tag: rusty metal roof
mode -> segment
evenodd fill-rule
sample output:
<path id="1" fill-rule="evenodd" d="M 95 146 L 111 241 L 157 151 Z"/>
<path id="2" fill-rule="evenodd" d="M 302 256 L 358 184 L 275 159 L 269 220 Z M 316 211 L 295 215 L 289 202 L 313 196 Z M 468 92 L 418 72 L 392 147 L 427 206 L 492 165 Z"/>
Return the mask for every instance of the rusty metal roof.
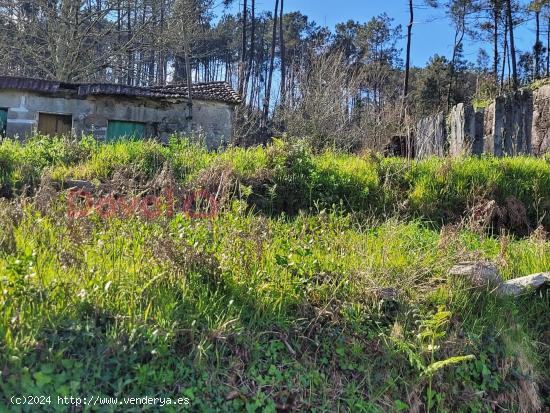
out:
<path id="1" fill-rule="evenodd" d="M 6 76 L 0 76 L 0 89 L 15 89 L 51 93 L 66 90 L 71 91 L 75 91 L 79 96 L 84 97 L 92 95 L 106 95 L 136 97 L 143 97 L 163 99 L 187 99 L 187 84 L 175 84 L 163 86 L 143 87 L 130 86 L 119 84 L 95 83 L 67 83 L 49 80 Z M 208 82 L 204 83 L 197 83 L 192 85 L 192 99 L 218 101 L 231 104 L 237 104 L 241 103 L 240 97 L 231 87 L 227 82 Z"/>

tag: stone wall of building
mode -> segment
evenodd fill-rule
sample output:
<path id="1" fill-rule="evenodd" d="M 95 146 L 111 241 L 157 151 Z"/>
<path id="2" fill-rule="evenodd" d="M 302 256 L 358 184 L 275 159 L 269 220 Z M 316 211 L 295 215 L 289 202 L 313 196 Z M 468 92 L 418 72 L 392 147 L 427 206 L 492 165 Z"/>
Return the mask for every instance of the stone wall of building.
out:
<path id="1" fill-rule="evenodd" d="M 426 158 L 430 156 L 444 156 L 445 152 L 446 138 L 446 131 L 445 116 L 443 112 L 423 119 L 417 124 L 416 133 L 416 157 L 420 159 Z"/>
<path id="2" fill-rule="evenodd" d="M 108 121 L 115 120 L 140 122 L 145 123 L 147 135 L 165 140 L 173 133 L 194 133 L 203 136 L 207 147 L 214 148 L 229 142 L 232 133 L 234 110 L 232 105 L 219 102 L 197 100 L 193 101 L 193 116 L 191 122 L 187 121 L 188 110 L 185 102 L 169 102 L 146 98 L 127 98 L 119 96 L 95 96 L 82 99 L 69 97 L 45 95 L 24 91 L 0 91 L 0 108 L 8 108 L 8 119 L 6 131 L 7 136 L 17 136 L 23 139 L 33 134 L 37 129 L 39 113 L 70 114 L 73 120 L 73 130 L 76 135 L 91 134 L 98 139 L 105 139 Z"/>

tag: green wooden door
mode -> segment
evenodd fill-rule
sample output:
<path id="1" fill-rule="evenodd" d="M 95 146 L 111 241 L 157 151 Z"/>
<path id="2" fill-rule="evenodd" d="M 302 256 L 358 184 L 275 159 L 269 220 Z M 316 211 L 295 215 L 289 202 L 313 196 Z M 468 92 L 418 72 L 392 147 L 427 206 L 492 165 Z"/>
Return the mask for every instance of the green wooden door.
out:
<path id="1" fill-rule="evenodd" d="M 0 109 L 0 136 L 5 136 L 7 123 L 7 109 Z"/>
<path id="2" fill-rule="evenodd" d="M 107 133 L 106 137 L 107 141 L 111 141 L 123 138 L 145 138 L 145 123 L 136 122 L 122 121 L 109 120 L 108 122 Z"/>

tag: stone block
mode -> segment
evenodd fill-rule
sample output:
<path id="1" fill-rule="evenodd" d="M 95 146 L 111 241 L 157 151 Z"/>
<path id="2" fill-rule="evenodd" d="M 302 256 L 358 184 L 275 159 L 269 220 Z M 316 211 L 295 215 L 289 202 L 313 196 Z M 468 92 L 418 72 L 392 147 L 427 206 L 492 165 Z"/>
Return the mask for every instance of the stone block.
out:
<path id="1" fill-rule="evenodd" d="M 416 154 L 417 158 L 422 159 L 431 156 L 444 156 L 446 140 L 446 132 L 445 117 L 443 111 L 435 115 L 427 117 L 418 122 L 416 130 L 416 142 L 415 146 L 417 150 Z"/>

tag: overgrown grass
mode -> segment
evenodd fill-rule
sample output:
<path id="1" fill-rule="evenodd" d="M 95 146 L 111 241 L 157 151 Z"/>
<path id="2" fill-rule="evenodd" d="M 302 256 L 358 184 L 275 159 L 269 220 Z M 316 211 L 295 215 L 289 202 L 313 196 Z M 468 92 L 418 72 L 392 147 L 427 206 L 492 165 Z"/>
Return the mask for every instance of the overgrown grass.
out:
<path id="1" fill-rule="evenodd" d="M 550 243 L 540 230 L 523 239 L 504 232 L 498 237 L 464 219 L 464 208 L 479 199 L 520 198 L 533 220 L 538 210 L 528 202 L 548 202 L 548 162 L 529 158 L 505 159 L 430 160 L 418 163 L 326 153 L 314 157 L 304 146 L 279 143 L 266 149 L 231 149 L 218 155 L 179 140 L 166 147 L 138 142 L 99 145 L 90 141 L 69 144 L 80 148 L 72 153 L 65 142 L 48 141 L 27 146 L 9 142 L 0 146 L 1 160 L 7 164 L 2 180 L 13 196 L 40 177 L 46 167 L 54 180 L 74 179 L 107 180 L 122 166 L 153 178 L 168 160 L 181 185 L 193 185 L 222 169 L 231 173 L 237 184 L 216 217 L 196 220 L 184 215 L 147 220 L 138 217 L 102 218 L 95 214 L 75 220 L 68 217 L 63 192 L 44 208 L 39 197 L 0 202 L 0 371 L 0 411 L 18 411 L 8 402 L 11 395 L 51 395 L 54 402 L 40 411 L 67 411 L 67 406 L 57 406 L 57 395 L 189 397 L 191 411 L 348 411 L 359 412 L 424 411 L 429 402 L 432 411 L 490 411 L 496 406 L 525 413 L 547 405 L 550 303 L 547 292 L 511 300 L 447 276 L 451 266 L 466 259 L 495 261 L 505 279 L 550 269 Z M 469 354 L 476 358 L 427 373 L 419 365 Z M 27 163 L 35 165 L 33 180 L 26 178 Z M 94 407 L 92 411 L 121 411 L 111 406 Z M 423 337 L 436 337 L 429 349 Z M 67 152 L 43 150 L 57 145 Z M 36 411 L 28 406 L 19 411 Z M 165 411 L 182 411 L 168 406 Z"/>
<path id="2" fill-rule="evenodd" d="M 167 161 L 171 165 L 177 180 L 183 184 L 191 183 L 200 172 L 211 168 L 222 167 L 230 170 L 242 187 L 250 186 L 247 201 L 251 207 L 276 215 L 282 213 L 294 215 L 301 211 L 329 208 L 340 204 L 345 211 L 372 213 L 385 217 L 398 212 L 400 217 L 407 216 L 433 222 L 439 225 L 460 221 L 467 211 L 481 201 L 493 200 L 503 208 L 510 197 L 518 200 L 526 210 L 526 223 L 532 230 L 541 225 L 550 228 L 550 158 L 517 157 L 501 159 L 489 157 L 456 159 L 432 159 L 411 162 L 396 158 L 360 157 L 329 152 L 314 156 L 304 143 L 288 143 L 277 141 L 267 149 L 257 148 L 248 149 L 232 148 L 220 154 L 210 153 L 201 147 L 180 139 L 173 139 L 167 147 L 154 142 L 122 141 L 107 145 L 98 144 L 92 139 L 85 139 L 79 142 L 68 142 L 53 138 L 38 137 L 24 145 L 10 141 L 0 144 L 0 191 L 5 195 L 20 193 L 24 188 L 30 192 L 38 185 L 41 174 L 47 170 L 54 180 L 79 179 L 102 181 L 110 179 L 117 170 L 129 166 L 149 179 L 159 172 Z"/>

